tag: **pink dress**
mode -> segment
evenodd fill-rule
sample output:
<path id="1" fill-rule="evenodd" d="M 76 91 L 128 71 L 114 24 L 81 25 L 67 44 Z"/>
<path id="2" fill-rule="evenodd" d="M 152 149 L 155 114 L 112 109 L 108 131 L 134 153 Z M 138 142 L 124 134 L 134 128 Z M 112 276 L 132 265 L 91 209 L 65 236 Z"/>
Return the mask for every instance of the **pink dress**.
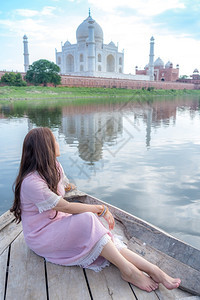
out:
<path id="1" fill-rule="evenodd" d="M 36 171 L 26 176 L 21 185 L 21 201 L 22 219 L 23 231 L 26 243 L 35 253 L 43 257 L 48 261 L 57 264 L 68 266 L 78 265 L 85 268 L 89 268 L 95 271 L 99 271 L 110 263 L 99 255 L 103 248 L 111 238 L 111 234 L 109 230 L 105 228 L 94 213 L 88 212 L 75 215 L 59 212 L 54 219 L 56 211 L 51 209 L 56 206 L 60 198 L 64 196 L 65 192 L 64 187 L 68 181 L 61 166 L 62 175 L 58 187 L 59 196 L 51 191 L 48 187 L 46 183 L 39 175 Z"/>

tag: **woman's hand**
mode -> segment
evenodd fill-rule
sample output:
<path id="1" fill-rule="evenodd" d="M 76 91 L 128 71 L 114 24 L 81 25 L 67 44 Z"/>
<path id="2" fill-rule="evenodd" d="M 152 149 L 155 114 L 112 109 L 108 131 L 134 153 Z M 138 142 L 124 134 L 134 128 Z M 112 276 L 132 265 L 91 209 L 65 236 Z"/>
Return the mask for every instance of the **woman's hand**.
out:
<path id="1" fill-rule="evenodd" d="M 77 188 L 76 187 L 73 183 L 68 183 L 65 187 L 65 192 L 68 192 L 73 190 Z"/>
<path id="2" fill-rule="evenodd" d="M 71 187 L 71 191 L 72 190 L 76 189 L 76 186 L 72 183 L 70 183 Z"/>
<path id="3" fill-rule="evenodd" d="M 103 217 L 107 222 L 109 226 L 109 230 L 113 230 L 115 225 L 114 217 L 113 216 L 109 210 L 107 212 Z"/>

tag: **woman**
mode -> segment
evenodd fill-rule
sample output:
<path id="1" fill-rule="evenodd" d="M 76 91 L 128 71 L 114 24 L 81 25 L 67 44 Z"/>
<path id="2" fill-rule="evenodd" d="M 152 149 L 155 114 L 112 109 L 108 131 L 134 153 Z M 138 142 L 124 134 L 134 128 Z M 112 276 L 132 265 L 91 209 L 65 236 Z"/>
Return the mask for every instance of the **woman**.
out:
<path id="1" fill-rule="evenodd" d="M 180 284 L 180 279 L 171 277 L 166 274 L 157 267 L 131 251 L 124 246 L 115 246 L 110 230 L 114 229 L 114 219 L 112 215 L 106 207 L 102 205 L 92 205 L 76 203 L 70 203 L 63 199 L 65 192 L 71 186 L 60 165 L 56 159 L 60 155 L 59 146 L 51 130 L 47 128 L 35 128 L 30 131 L 24 139 L 22 155 L 19 172 L 15 184 L 15 198 L 11 210 L 14 214 L 18 223 L 22 220 L 24 237 L 27 244 L 34 252 L 43 257 L 48 261 L 58 264 L 68 266 L 78 265 L 82 267 L 99 271 L 111 262 L 119 268 L 123 279 L 144 290 L 150 292 L 158 288 L 158 284 L 162 283 L 166 288 L 171 289 L 177 288 Z M 105 219 L 109 226 L 109 230 L 104 227 L 95 214 Z M 144 272 L 150 276 L 145 275 Z"/>

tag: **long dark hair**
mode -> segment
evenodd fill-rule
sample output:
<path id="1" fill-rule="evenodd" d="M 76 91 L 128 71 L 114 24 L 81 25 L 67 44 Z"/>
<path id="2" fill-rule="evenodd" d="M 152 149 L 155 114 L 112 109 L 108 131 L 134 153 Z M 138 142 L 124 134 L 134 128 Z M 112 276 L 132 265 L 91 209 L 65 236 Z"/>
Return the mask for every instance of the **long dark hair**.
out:
<path id="1" fill-rule="evenodd" d="M 10 210 L 14 215 L 18 224 L 21 220 L 20 195 L 21 185 L 24 178 L 30 173 L 36 170 L 40 176 L 45 180 L 50 190 L 51 190 L 58 195 L 57 189 L 60 178 L 60 173 L 56 159 L 55 144 L 55 139 L 50 129 L 46 127 L 39 128 L 35 128 L 29 131 L 24 140 L 21 161 L 20 166 L 19 173 L 14 184 L 14 200 L 13 205 Z"/>

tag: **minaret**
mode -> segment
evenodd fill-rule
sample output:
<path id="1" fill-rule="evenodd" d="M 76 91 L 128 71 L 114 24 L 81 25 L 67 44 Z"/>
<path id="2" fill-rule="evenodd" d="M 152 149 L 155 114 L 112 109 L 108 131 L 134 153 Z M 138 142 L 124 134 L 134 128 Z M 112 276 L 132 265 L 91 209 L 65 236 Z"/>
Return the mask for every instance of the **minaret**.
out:
<path id="1" fill-rule="evenodd" d="M 154 81 L 154 37 L 152 36 L 150 40 L 150 47 L 149 62 L 149 71 L 150 81 Z"/>
<path id="2" fill-rule="evenodd" d="M 95 70 L 95 44 L 94 29 L 94 25 L 93 25 L 95 21 L 92 18 L 90 14 L 90 10 L 89 11 L 88 23 L 89 23 L 88 29 L 89 33 L 88 40 L 88 71 L 90 72 L 94 72 Z"/>
<path id="3" fill-rule="evenodd" d="M 26 35 L 23 36 L 24 50 L 24 70 L 26 73 L 29 67 L 29 61 L 28 46 L 28 39 Z"/>

